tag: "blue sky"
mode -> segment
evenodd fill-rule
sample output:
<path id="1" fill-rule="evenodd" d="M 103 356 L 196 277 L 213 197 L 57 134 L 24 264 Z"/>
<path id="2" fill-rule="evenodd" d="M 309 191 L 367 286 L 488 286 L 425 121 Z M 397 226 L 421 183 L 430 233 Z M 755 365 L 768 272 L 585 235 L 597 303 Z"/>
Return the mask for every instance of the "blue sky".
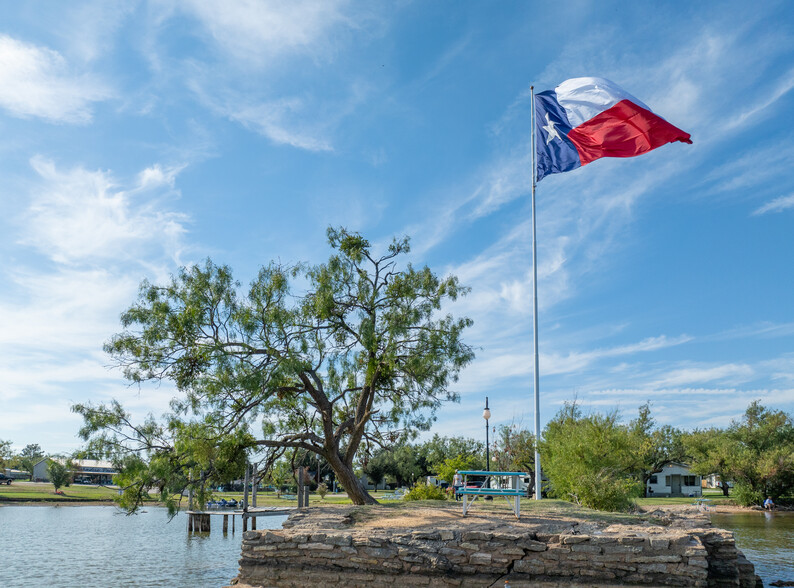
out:
<path id="1" fill-rule="evenodd" d="M 449 310 L 475 320 L 467 339 L 479 352 L 456 386 L 463 400 L 440 410 L 436 433 L 482 435 L 484 398 L 489 395 L 494 423 L 533 423 L 531 306 L 529 86 L 548 90 L 567 78 L 600 75 L 616 82 L 693 137 L 694 145 L 671 144 L 636 159 L 605 160 L 542 180 L 537 191 L 542 421 L 550 419 L 565 400 L 576 398 L 586 410 L 619 410 L 628 419 L 649 399 L 658 421 L 686 428 L 728 424 L 753 400 L 794 413 L 794 321 L 791 225 L 794 220 L 794 16 L 787 2 L 562 2 L 349 2 L 329 0 L 282 2 L 173 0 L 102 2 L 26 2 L 5 6 L 0 31 L 0 439 L 39 444 L 48 452 L 75 450 L 80 419 L 68 412 L 71 403 L 119 398 L 134 414 L 163 413 L 172 392 L 169 386 L 129 388 L 101 350 L 143 278 L 161 282 L 178 267 L 209 257 L 232 266 L 243 284 L 268 260 L 321 262 L 328 257 L 325 227 L 343 225 L 381 244 L 405 234 L 412 236 L 412 259 L 442 273 L 456 273 L 473 291 Z"/>

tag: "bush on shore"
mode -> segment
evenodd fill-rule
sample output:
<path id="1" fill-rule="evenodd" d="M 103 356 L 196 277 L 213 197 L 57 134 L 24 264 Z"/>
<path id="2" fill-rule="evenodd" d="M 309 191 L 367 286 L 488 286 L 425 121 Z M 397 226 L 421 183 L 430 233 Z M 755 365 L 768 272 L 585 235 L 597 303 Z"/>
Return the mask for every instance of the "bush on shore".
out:
<path id="1" fill-rule="evenodd" d="M 437 486 L 424 483 L 425 482 L 417 482 L 404 497 L 404 499 L 409 501 L 424 500 L 447 500 L 447 496 L 443 489 Z"/>

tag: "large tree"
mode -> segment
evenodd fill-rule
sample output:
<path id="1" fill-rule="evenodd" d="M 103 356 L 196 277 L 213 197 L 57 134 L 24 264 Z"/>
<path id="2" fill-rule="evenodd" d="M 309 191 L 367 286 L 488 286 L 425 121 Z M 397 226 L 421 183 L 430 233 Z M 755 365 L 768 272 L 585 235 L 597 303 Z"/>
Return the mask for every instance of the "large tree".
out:
<path id="1" fill-rule="evenodd" d="M 620 424 L 617 413 L 583 415 L 575 402 L 565 404 L 551 422 L 546 426 L 540 446 L 543 470 L 550 482 L 550 493 L 556 497 L 574 501 L 586 506 L 601 510 L 626 510 L 632 507 L 633 499 L 642 493 L 640 485 L 632 475 L 636 462 L 634 442 L 628 427 Z"/>
<path id="2" fill-rule="evenodd" d="M 638 417 L 629 423 L 629 431 L 633 439 L 635 463 L 633 467 L 635 477 L 642 483 L 643 492 L 647 497 L 647 481 L 653 473 L 660 471 L 663 466 L 670 461 L 685 462 L 691 461 L 683 440 L 683 434 L 680 430 L 669 425 L 657 426 L 652 416 L 650 403 L 639 406 Z"/>
<path id="3" fill-rule="evenodd" d="M 92 440 L 91 447 L 120 455 L 131 449 L 155 467 L 133 460 L 135 475 L 127 483 L 173 489 L 173 479 L 183 485 L 211 480 L 217 465 L 235 460 L 213 457 L 211 449 L 226 441 L 228 455 L 268 449 L 274 459 L 288 451 L 310 451 L 324 458 L 356 504 L 375 503 L 353 472 L 354 462 L 361 442 L 382 446 L 416 430 L 428 429 L 442 401 L 458 399 L 448 386 L 474 355 L 460 336 L 471 320 L 442 314 L 442 304 L 465 293 L 455 277 L 439 278 L 428 267 L 398 266 L 399 258 L 409 251 L 408 239 L 394 240 L 383 255 L 375 254 L 366 238 L 344 229 L 328 229 L 329 242 L 335 252 L 326 263 L 312 267 L 286 267 L 273 263 L 263 268 L 243 297 L 229 268 L 211 263 L 185 268 L 164 287 L 143 282 L 137 302 L 121 316 L 124 329 L 105 346 L 131 381 L 171 380 L 180 393 L 172 402 L 173 412 L 162 422 L 152 418 L 136 425 L 120 405 L 75 405 L 74 410 L 84 416 L 83 438 Z M 292 290 L 292 280 L 304 288 L 300 294 Z"/>
<path id="4" fill-rule="evenodd" d="M 11 463 L 10 462 L 13 456 L 12 443 L 11 441 L 5 440 L 0 439 L 0 467 L 5 468 L 7 463 Z"/>
<path id="5" fill-rule="evenodd" d="M 739 421 L 732 421 L 727 429 L 696 430 L 687 437 L 687 445 L 694 458 L 693 470 L 701 474 L 718 473 L 723 481 L 723 492 L 727 493 L 728 481 L 735 482 L 737 490 L 741 487 L 744 491 L 743 499 L 759 501 L 763 496 L 770 495 L 776 498 L 787 493 L 794 484 L 794 420 L 785 412 L 766 408 L 757 401 L 752 401 Z"/>
<path id="6" fill-rule="evenodd" d="M 33 467 L 44 457 L 44 453 L 39 445 L 40 444 L 28 444 L 23 448 L 18 457 L 18 462 L 20 469 L 28 472 L 33 477 Z"/>
<path id="7" fill-rule="evenodd" d="M 72 474 L 70 470 L 71 464 L 65 460 L 63 464 L 57 459 L 50 459 L 47 466 L 47 469 L 50 480 L 53 485 L 56 492 L 57 493 L 61 487 L 67 487 L 71 484 L 72 478 Z"/>
<path id="8" fill-rule="evenodd" d="M 734 466 L 740 453 L 740 447 L 736 441 L 726 430 L 717 428 L 697 429 L 684 435 L 684 441 L 691 459 L 690 465 L 692 471 L 705 477 L 712 474 L 717 474 L 720 478 L 723 495 L 727 497 L 729 493 L 729 482 L 733 482 Z"/>
<path id="9" fill-rule="evenodd" d="M 534 457 L 535 443 L 534 435 L 528 430 L 515 423 L 511 425 L 502 425 L 495 432 L 492 448 L 491 456 L 495 469 L 503 471 L 523 472 L 535 474 L 535 461 Z"/>

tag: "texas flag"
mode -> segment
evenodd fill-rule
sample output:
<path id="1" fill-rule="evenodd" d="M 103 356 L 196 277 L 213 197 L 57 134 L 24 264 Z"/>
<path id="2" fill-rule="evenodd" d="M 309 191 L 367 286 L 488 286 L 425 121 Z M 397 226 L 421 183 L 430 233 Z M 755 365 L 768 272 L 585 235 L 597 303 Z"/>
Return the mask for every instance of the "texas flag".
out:
<path id="1" fill-rule="evenodd" d="M 552 90 L 539 93 L 535 95 L 537 170 L 537 181 L 550 174 L 570 171 L 602 157 L 630 157 L 642 154 L 668 143 L 678 141 L 692 144 L 690 135 L 674 126 L 652 112 L 649 107 L 609 80 L 593 77 L 569 79 Z"/>

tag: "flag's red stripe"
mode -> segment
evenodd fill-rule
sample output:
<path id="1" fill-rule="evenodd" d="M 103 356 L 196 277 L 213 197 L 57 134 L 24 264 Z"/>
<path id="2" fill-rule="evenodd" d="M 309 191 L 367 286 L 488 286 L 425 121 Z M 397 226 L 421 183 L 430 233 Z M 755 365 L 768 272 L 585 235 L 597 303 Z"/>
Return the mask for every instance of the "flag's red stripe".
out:
<path id="1" fill-rule="evenodd" d="M 650 111 L 639 106 L 628 100 L 623 100 L 570 131 L 567 136 L 575 145 L 579 153 L 582 166 L 602 157 L 630 157 L 642 154 L 668 143 L 677 141 L 691 143 L 690 135 L 674 126 Z"/>

